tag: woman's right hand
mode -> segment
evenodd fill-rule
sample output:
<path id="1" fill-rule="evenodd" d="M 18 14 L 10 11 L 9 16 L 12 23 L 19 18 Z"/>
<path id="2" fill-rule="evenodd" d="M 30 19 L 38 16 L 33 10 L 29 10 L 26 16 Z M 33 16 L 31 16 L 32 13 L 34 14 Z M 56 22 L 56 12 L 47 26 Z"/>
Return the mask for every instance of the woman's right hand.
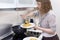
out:
<path id="1" fill-rule="evenodd" d="M 26 16 L 24 15 L 19 15 L 24 19 L 26 19 Z"/>

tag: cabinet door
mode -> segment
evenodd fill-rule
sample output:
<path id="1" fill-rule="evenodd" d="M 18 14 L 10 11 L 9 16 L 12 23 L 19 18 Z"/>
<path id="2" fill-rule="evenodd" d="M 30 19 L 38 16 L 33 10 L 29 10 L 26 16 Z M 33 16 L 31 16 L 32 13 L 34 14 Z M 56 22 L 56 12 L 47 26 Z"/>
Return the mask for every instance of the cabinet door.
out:
<path id="1" fill-rule="evenodd" d="M 36 0 L 17 0 L 17 5 L 16 3 L 17 7 L 18 8 L 29 7 L 36 7 L 36 5 L 37 7 Z"/>
<path id="2" fill-rule="evenodd" d="M 32 7 L 36 7 L 37 5 L 36 4 L 36 0 L 0 0 L 0 9 L 3 8 L 19 8 Z"/>
<path id="3" fill-rule="evenodd" d="M 0 0 L 0 8 L 15 8 L 16 6 L 15 7 L 16 3 L 15 5 L 15 0 Z"/>

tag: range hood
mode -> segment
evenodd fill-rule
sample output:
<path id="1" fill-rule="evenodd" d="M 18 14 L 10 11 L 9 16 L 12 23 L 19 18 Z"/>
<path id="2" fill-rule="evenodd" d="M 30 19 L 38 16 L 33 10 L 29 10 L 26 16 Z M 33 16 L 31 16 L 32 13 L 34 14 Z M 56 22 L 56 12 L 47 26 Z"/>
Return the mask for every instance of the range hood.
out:
<path id="1" fill-rule="evenodd" d="M 13 0 L 0 0 L 0 8 L 15 8 L 16 6 L 15 5 L 15 1 Z"/>
<path id="2" fill-rule="evenodd" d="M 36 0 L 0 0 L 0 8 L 19 8 L 32 7 L 37 7 L 37 5 Z"/>

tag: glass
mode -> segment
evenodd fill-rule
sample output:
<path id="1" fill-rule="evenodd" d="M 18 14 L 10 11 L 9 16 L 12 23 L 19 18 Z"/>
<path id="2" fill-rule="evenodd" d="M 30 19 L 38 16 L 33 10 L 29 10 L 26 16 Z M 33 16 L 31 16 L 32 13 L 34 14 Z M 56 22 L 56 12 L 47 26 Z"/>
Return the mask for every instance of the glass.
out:
<path id="1" fill-rule="evenodd" d="M 29 18 L 26 18 L 24 21 L 25 24 L 28 24 L 29 22 Z"/>

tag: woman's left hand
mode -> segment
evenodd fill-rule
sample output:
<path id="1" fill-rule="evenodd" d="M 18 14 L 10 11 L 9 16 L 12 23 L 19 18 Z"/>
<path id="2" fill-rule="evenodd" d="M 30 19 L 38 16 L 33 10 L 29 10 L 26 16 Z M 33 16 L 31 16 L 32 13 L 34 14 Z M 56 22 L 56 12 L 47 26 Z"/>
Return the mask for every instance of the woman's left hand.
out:
<path id="1" fill-rule="evenodd" d="M 35 29 L 39 29 L 41 27 L 35 27 L 37 26 L 33 27 Z"/>

